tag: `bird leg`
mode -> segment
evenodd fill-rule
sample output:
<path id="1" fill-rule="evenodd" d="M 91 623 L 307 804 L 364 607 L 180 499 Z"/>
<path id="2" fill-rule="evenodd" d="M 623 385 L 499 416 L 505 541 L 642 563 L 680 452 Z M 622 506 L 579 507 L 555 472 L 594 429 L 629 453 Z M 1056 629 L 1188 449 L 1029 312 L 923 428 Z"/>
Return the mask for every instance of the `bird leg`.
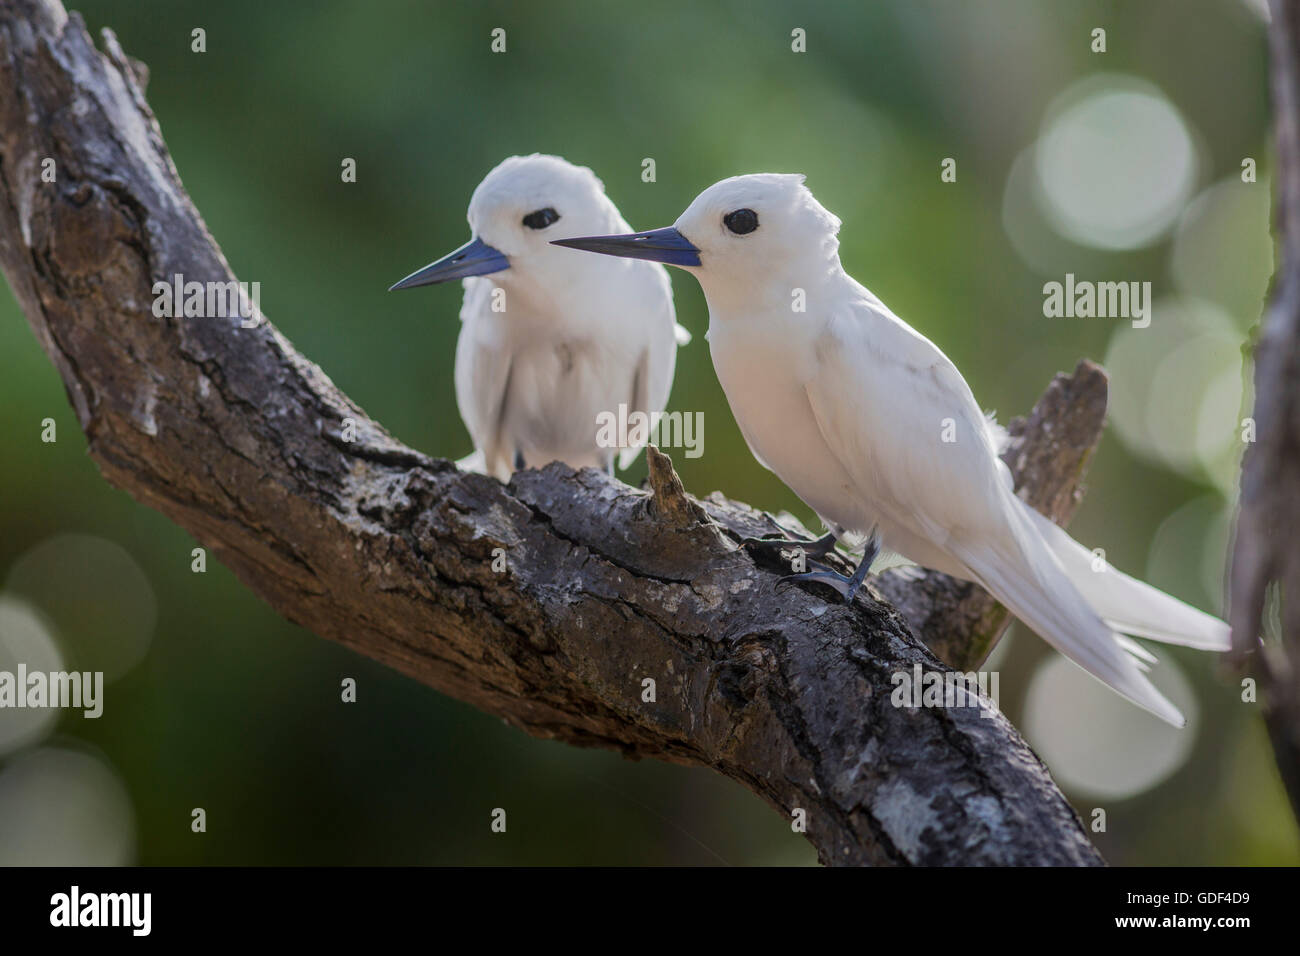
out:
<path id="1" fill-rule="evenodd" d="M 880 549 L 880 539 L 873 530 L 866 544 L 863 555 L 851 577 L 842 574 L 826 566 L 813 563 L 818 570 L 785 576 L 776 583 L 779 585 L 814 581 L 826 583 L 833 587 L 843 595 L 845 604 L 851 603 L 864 581 Z"/>

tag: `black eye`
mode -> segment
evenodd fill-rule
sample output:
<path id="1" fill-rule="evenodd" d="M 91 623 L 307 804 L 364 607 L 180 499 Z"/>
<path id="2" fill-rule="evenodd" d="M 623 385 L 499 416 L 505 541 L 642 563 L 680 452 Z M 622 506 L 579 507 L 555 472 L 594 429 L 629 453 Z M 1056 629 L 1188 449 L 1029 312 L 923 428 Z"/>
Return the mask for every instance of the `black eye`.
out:
<path id="1" fill-rule="evenodd" d="M 742 208 L 729 213 L 724 217 L 723 222 L 730 231 L 739 235 L 747 234 L 757 229 L 759 224 L 757 215 L 752 209 Z"/>
<path id="2" fill-rule="evenodd" d="M 543 229 L 557 221 L 560 217 L 554 208 L 547 207 L 530 213 L 524 217 L 522 221 L 525 226 L 535 230 Z"/>

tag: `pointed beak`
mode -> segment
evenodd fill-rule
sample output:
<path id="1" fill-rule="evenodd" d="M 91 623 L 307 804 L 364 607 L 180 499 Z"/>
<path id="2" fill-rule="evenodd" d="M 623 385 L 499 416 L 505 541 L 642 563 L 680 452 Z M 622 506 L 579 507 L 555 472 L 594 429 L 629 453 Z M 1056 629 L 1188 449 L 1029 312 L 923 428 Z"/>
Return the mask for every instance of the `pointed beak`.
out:
<path id="1" fill-rule="evenodd" d="M 476 238 L 446 256 L 409 275 L 390 287 L 389 291 L 416 287 L 502 271 L 509 267 L 509 260 L 502 252 Z"/>
<path id="2" fill-rule="evenodd" d="M 668 227 L 645 232 L 623 235 L 583 237 L 555 240 L 550 244 L 614 256 L 649 260 L 679 266 L 701 266 L 701 261 L 698 249 L 673 227 Z"/>

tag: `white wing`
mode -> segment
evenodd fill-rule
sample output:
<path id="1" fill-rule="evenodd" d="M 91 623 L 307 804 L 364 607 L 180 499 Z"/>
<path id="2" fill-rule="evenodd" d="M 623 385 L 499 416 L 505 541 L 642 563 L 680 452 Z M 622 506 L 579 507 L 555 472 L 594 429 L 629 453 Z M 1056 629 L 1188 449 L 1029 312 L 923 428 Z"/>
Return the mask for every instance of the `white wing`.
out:
<path id="1" fill-rule="evenodd" d="M 645 321 L 647 326 L 641 332 L 647 338 L 647 346 L 637 367 L 631 385 L 629 409 L 653 413 L 665 410 L 674 378 L 676 349 L 690 341 L 690 333 L 676 322 L 671 283 L 666 269 L 662 265 L 646 263 L 647 268 L 638 269 L 637 299 L 629 303 L 628 311 L 621 321 Z M 640 445 L 621 449 L 618 459 L 619 469 L 627 469 L 640 454 Z"/>
<path id="2" fill-rule="evenodd" d="M 1175 725 L 1183 725 L 1182 716 L 1151 684 L 1128 649 L 1135 646 L 1113 633 L 1086 602 L 1011 491 L 1008 472 L 996 454 L 996 437 L 959 371 L 935 345 L 902 322 L 865 289 L 862 295 L 832 315 L 816 345 L 816 375 L 804 385 L 824 439 L 875 513 L 951 556 L 1016 615 L 1057 649 L 1133 702 Z"/>
<path id="3" fill-rule="evenodd" d="M 852 477 L 861 494 L 886 518 L 936 542 L 959 530 L 977 533 L 1005 528 L 1000 506 L 1010 479 L 1007 470 L 997 455 L 990 426 L 958 370 L 935 345 L 900 320 L 864 289 L 862 297 L 840 308 L 830 317 L 815 344 L 815 374 L 804 385 L 826 443 Z"/>
<path id="4" fill-rule="evenodd" d="M 506 482 L 512 473 L 514 449 L 510 447 L 502 428 L 504 400 L 508 389 L 513 356 L 506 336 L 496 327 L 497 317 L 490 309 L 491 284 L 484 280 L 472 278 L 464 281 L 465 296 L 461 312 L 462 328 L 457 344 L 455 363 L 455 385 L 459 411 L 475 445 L 474 466 Z"/>

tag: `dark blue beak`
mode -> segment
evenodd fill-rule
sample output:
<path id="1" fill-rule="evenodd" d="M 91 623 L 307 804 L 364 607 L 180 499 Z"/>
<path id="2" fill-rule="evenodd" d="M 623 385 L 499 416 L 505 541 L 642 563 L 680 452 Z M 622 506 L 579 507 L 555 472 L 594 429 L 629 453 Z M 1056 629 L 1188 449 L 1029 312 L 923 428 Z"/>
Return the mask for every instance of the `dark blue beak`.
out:
<path id="1" fill-rule="evenodd" d="M 680 266 L 700 266 L 701 262 L 698 249 L 673 227 L 668 227 L 645 232 L 623 235 L 584 237 L 554 240 L 551 244 L 613 256 L 642 259 Z"/>
<path id="2" fill-rule="evenodd" d="M 389 291 L 416 287 L 502 271 L 509 267 L 508 258 L 495 248 L 476 238 L 444 257 L 420 269 L 391 286 Z"/>

